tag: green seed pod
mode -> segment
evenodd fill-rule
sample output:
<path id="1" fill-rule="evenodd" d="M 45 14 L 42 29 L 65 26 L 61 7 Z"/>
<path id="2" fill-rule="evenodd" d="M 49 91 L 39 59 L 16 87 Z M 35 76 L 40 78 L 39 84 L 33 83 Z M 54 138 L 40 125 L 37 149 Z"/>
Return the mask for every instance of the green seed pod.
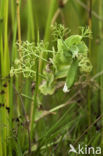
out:
<path id="1" fill-rule="evenodd" d="M 69 69 L 66 80 L 66 84 L 68 89 L 70 89 L 74 83 L 74 82 L 76 78 L 77 71 L 78 67 L 78 60 L 76 59 L 74 60 L 73 61 Z"/>

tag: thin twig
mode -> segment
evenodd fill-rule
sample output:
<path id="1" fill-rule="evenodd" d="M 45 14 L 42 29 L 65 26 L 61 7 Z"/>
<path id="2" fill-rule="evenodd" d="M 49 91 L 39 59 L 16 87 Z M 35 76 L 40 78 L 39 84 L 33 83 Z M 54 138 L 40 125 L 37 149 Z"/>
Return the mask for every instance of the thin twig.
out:
<path id="1" fill-rule="evenodd" d="M 13 87 L 18 95 L 20 99 L 22 105 L 24 116 L 26 121 L 24 126 L 25 126 L 28 132 L 28 136 L 29 146 L 29 153 L 31 153 L 31 145 L 30 132 L 30 120 L 29 122 L 28 117 L 26 113 L 24 105 L 21 94 L 20 94 L 14 85 L 13 86 Z"/>
<path id="2" fill-rule="evenodd" d="M 52 19 L 51 25 L 53 25 L 58 17 L 61 11 L 61 10 L 62 9 L 58 8 L 54 15 Z"/>
<path id="3" fill-rule="evenodd" d="M 103 71 L 102 71 L 98 73 L 91 78 L 91 82 L 92 81 L 102 75 L 103 75 Z"/>
<path id="4" fill-rule="evenodd" d="M 59 7 L 56 11 L 52 19 L 51 25 L 53 25 L 58 17 L 61 13 L 62 12 L 62 8 L 64 8 L 66 4 L 68 1 L 69 0 L 60 0 L 62 1 L 62 5 L 63 7 Z M 60 6 L 60 4 L 58 5 Z M 58 1 L 58 3 L 59 3 L 59 2 Z M 63 14 L 62 13 L 62 15 L 63 15 Z M 64 22 L 64 21 L 63 20 L 63 22 Z"/>
<path id="5" fill-rule="evenodd" d="M 89 132 L 87 131 L 92 128 L 94 124 L 95 125 L 103 116 L 103 114 L 97 118 L 85 131 L 81 134 L 79 138 L 77 138 L 77 139 L 74 144 L 74 145 L 78 143 L 77 142 L 85 135 L 85 133 Z"/>
<path id="6" fill-rule="evenodd" d="M 88 4 L 89 2 L 88 6 L 89 10 L 88 15 L 89 13 L 88 20 L 88 24 L 91 31 L 92 29 L 92 0 L 89 0 Z M 91 40 L 90 39 L 90 41 L 91 41 Z"/>
<path id="7" fill-rule="evenodd" d="M 79 0 L 76 0 L 78 4 L 80 4 L 83 8 L 89 12 L 89 10 L 88 6 L 84 4 L 84 3 Z M 103 18 L 98 15 L 95 11 L 93 11 L 91 12 L 94 17 L 102 21 L 103 21 Z"/>

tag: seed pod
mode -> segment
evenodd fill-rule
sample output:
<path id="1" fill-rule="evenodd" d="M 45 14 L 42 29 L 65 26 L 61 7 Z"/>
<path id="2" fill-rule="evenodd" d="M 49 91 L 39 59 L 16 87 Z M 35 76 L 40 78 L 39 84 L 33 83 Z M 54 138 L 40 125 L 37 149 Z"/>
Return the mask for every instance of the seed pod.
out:
<path id="1" fill-rule="evenodd" d="M 69 90 L 71 88 L 74 83 L 76 77 L 78 66 L 78 62 L 76 58 L 75 61 L 74 59 L 69 69 L 66 80 L 66 84 Z"/>

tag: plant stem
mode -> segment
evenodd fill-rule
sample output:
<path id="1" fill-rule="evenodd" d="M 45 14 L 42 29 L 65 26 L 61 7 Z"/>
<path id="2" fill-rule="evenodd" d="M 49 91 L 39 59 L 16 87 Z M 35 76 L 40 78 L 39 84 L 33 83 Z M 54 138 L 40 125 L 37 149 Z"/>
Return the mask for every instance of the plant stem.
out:
<path id="1" fill-rule="evenodd" d="M 103 22 L 101 21 L 99 21 L 99 32 L 100 40 L 99 55 L 99 62 L 101 60 L 100 64 L 99 65 L 99 70 L 102 70 L 103 68 L 103 64 L 101 58 L 103 58 L 103 54 L 102 50 L 103 46 Z M 103 90 L 101 89 L 99 93 L 100 93 L 100 97 L 99 95 L 100 99 L 100 105 L 101 115 L 103 112 Z M 99 15 L 103 17 L 103 1 L 101 0 L 99 2 Z M 99 82 L 100 80 L 100 87 L 103 88 L 103 75 L 101 76 Z M 103 146 L 103 128 L 101 131 L 101 146 Z M 103 125 L 103 118 L 101 121 L 102 127 Z"/>
<path id="2" fill-rule="evenodd" d="M 45 33 L 44 38 L 44 42 L 45 42 L 49 41 L 50 29 L 51 24 L 54 12 L 56 4 L 56 0 L 51 0 L 49 11 L 49 12 L 46 25 Z M 39 64 L 40 69 L 39 67 L 40 71 L 40 73 L 42 73 L 43 65 L 44 67 L 44 63 L 41 59 L 40 61 L 40 66 Z M 46 58 L 47 56 L 48 55 L 42 52 L 40 56 L 42 58 Z"/>
<path id="3" fill-rule="evenodd" d="M 8 79 L 5 79 L 9 74 L 10 64 L 9 52 L 8 47 L 8 0 L 4 0 L 1 5 L 2 15 L 1 15 L 3 18 L 3 25 L 2 30 L 0 34 L 1 44 L 2 44 L 1 47 L 1 55 L 0 53 L 2 61 L 1 64 L 2 62 L 1 71 L 1 75 L 3 79 L 4 77 L 4 82 L 3 80 L 1 83 L 2 86 L 4 83 L 8 86 L 4 89 L 4 95 L 1 95 L 2 102 L 3 102 L 5 107 L 9 107 L 9 83 Z M 9 136 L 9 122 L 8 123 L 9 115 L 5 108 L 2 108 L 1 113 L 1 120 L 2 124 L 6 125 L 4 128 L 3 126 L 3 131 L 1 128 L 0 131 L 2 130 L 2 137 L 0 135 L 0 138 L 2 138 L 2 141 L 1 140 L 2 146 L 2 150 L 3 148 L 2 152 L 3 156 L 7 156 L 7 140 L 7 136 Z M 9 148 L 10 146 L 10 145 L 8 146 Z M 8 127 L 7 129 L 6 127 L 7 127 Z"/>
<path id="4" fill-rule="evenodd" d="M 39 59 L 37 56 L 36 61 L 36 86 L 34 92 L 34 98 L 33 96 L 34 101 L 32 103 L 31 108 L 31 112 L 30 121 L 31 121 L 30 125 L 31 135 L 31 140 L 33 137 L 33 125 L 36 126 L 34 125 L 35 121 L 35 116 L 37 108 L 37 100 L 38 94 L 39 80 Z M 37 38 L 37 42 L 39 42 L 39 31 L 38 29 Z M 38 53 L 37 55 L 39 55 Z M 35 130 L 35 127 L 34 128 Z"/>
<path id="5" fill-rule="evenodd" d="M 30 125 L 31 135 L 31 139 L 33 136 L 33 126 L 35 119 L 35 114 L 37 106 L 37 100 L 38 92 L 38 88 L 39 74 L 39 60 L 40 59 L 36 58 L 36 85 L 34 93 L 34 101 L 32 102 L 31 111 L 31 115 L 30 119 L 31 123 Z"/>
<path id="6" fill-rule="evenodd" d="M 17 8 L 17 19 L 18 31 L 18 39 L 20 45 L 21 43 L 21 30 L 20 17 L 20 0 L 16 0 Z M 21 55 L 20 53 L 19 55 Z"/>
<path id="7" fill-rule="evenodd" d="M 88 7 L 89 5 L 89 13 L 88 20 L 88 24 L 91 31 L 92 31 L 92 0 L 89 0 L 88 4 L 89 2 Z M 88 114 L 89 126 L 91 123 L 91 92 L 89 89 L 88 94 Z M 92 51 L 91 46 L 91 39 L 89 39 L 89 55 L 91 59 L 91 49 Z"/>
<path id="8" fill-rule="evenodd" d="M 34 41 L 35 39 L 35 33 L 34 28 L 35 30 L 34 26 L 33 13 L 32 4 L 32 0 L 27 0 L 28 10 L 28 26 L 27 37 L 28 41 Z"/>
<path id="9" fill-rule="evenodd" d="M 20 0 L 16 0 L 17 10 L 17 26 L 18 36 L 18 40 L 20 46 L 21 44 L 21 28 L 20 15 L 20 3 L 21 1 Z M 17 78 L 16 85 L 19 90 L 21 85 L 22 81 L 21 77 L 22 79 L 21 74 L 19 78 Z M 18 116 L 20 116 L 20 107 L 19 109 L 20 106 L 19 105 L 20 101 L 17 96 L 17 108 Z M 21 50 L 19 45 L 19 58 L 21 58 Z"/>

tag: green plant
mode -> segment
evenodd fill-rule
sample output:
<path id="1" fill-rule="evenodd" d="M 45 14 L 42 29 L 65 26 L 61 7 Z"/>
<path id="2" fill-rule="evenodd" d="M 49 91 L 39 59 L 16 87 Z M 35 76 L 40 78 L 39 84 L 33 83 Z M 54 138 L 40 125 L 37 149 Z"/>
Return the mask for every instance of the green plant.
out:
<path id="1" fill-rule="evenodd" d="M 17 69 L 16 67 L 14 68 L 12 67 L 10 73 L 12 77 L 13 74 L 17 75 L 19 73 L 23 73 L 24 77 L 31 77 L 35 76 L 36 72 L 35 63 L 35 59 L 38 58 L 46 62 L 46 71 L 44 68 L 43 75 L 40 74 L 39 76 L 41 76 L 45 78 L 39 88 L 41 92 L 45 95 L 49 94 L 53 94 L 56 88 L 56 84 L 58 80 L 59 79 L 66 78 L 64 79 L 65 81 L 64 92 L 68 91 L 71 88 L 75 81 L 77 73 L 77 69 L 81 69 L 80 70 L 81 73 L 86 72 L 87 73 L 91 72 L 92 68 L 91 62 L 90 61 L 88 57 L 88 49 L 86 45 L 83 40 L 83 38 L 88 36 L 90 33 L 88 29 L 85 29 L 85 31 L 82 27 L 82 35 L 73 35 L 64 40 L 63 40 L 61 36 L 64 36 L 65 32 L 64 34 L 65 30 L 64 31 L 63 26 L 59 26 L 61 27 L 53 30 L 55 30 L 54 37 L 55 35 L 55 34 L 62 39 L 57 39 L 57 50 L 47 50 L 47 49 L 43 42 L 38 43 L 37 46 L 34 46 L 34 44 L 28 42 L 23 42 L 20 48 L 22 52 L 22 57 L 18 60 L 17 58 L 15 61 L 15 65 L 17 65 Z M 49 57 L 49 61 L 44 58 L 41 58 L 39 54 L 43 51 L 44 53 L 46 52 L 51 53 L 51 57 Z"/>
<path id="2" fill-rule="evenodd" d="M 103 77 L 103 73 L 102 69 L 103 65 L 102 57 L 103 37 L 102 25 L 103 20 L 102 13 L 103 4 L 102 1 L 91 0 L 83 2 L 82 0 L 57 0 L 59 1 L 51 0 L 50 2 L 46 0 L 29 0 L 25 1 L 17 0 L 16 1 L 0 0 L 0 156 L 20 156 L 24 155 L 29 156 L 33 155 L 38 156 L 47 156 L 52 155 L 57 156 L 61 155 L 66 156 L 68 155 L 69 145 L 72 144 L 76 150 L 78 144 L 96 147 L 98 146 L 102 147 L 103 142 L 102 117 L 103 119 L 102 108 L 103 100 L 102 95 Z M 92 38 L 91 30 L 94 33 Z M 75 154 L 70 153 L 71 156 Z M 89 25 L 86 28 L 85 25 Z"/>

